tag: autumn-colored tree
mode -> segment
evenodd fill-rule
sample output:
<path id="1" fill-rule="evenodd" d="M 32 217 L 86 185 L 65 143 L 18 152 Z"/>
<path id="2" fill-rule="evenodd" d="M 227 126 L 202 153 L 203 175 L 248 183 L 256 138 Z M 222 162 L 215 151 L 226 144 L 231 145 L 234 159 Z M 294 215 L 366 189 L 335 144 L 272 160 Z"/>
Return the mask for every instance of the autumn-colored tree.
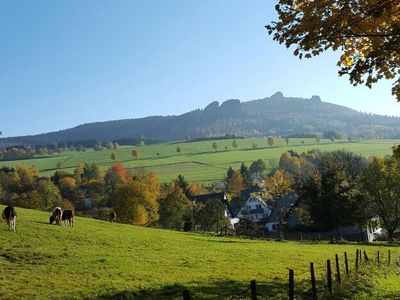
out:
<path id="1" fill-rule="evenodd" d="M 217 151 L 218 147 L 218 144 L 215 142 L 213 142 L 212 147 L 214 151 Z"/>
<path id="2" fill-rule="evenodd" d="M 117 155 L 113 152 L 110 157 L 111 159 L 111 160 L 115 161 L 115 160 L 117 157 Z"/>
<path id="3" fill-rule="evenodd" d="M 231 194 L 236 197 L 240 196 L 241 191 L 244 187 L 244 180 L 242 175 L 239 170 L 235 171 L 234 172 L 231 179 L 229 180 L 228 185 L 228 189 Z"/>
<path id="4" fill-rule="evenodd" d="M 13 171 L 6 174 L 5 178 L 4 187 L 8 192 L 16 193 L 20 192 L 20 177 L 17 172 L 15 172 Z"/>
<path id="5" fill-rule="evenodd" d="M 36 167 L 24 165 L 17 165 L 16 167 L 16 171 L 19 176 L 20 180 L 20 186 L 23 191 L 30 191 L 34 188 L 35 182 L 38 176 L 38 170 Z"/>
<path id="6" fill-rule="evenodd" d="M 293 185 L 293 181 L 290 176 L 288 176 L 283 170 L 279 169 L 274 172 L 275 173 L 266 180 L 266 186 L 268 193 L 268 195 L 272 203 L 273 209 L 274 210 L 280 209 L 281 213 L 277 214 L 278 220 L 278 231 L 279 229 L 281 239 L 283 239 L 283 232 L 285 224 L 285 217 L 290 210 L 282 203 L 284 198 L 292 189 Z"/>
<path id="7" fill-rule="evenodd" d="M 135 149 L 133 149 L 131 155 L 132 153 L 132 157 L 136 159 L 140 156 L 139 151 Z"/>
<path id="8" fill-rule="evenodd" d="M 278 168 L 272 176 L 268 177 L 266 181 L 266 186 L 270 197 L 276 199 L 280 199 L 284 197 L 288 192 L 292 190 L 293 181 L 290 176 L 288 176 L 284 170 Z"/>
<path id="9" fill-rule="evenodd" d="M 190 182 L 187 187 L 187 193 L 192 196 L 205 194 L 206 192 L 203 186 L 196 182 Z"/>
<path id="10" fill-rule="evenodd" d="M 400 52 L 400 2 L 396 0 L 359 0 L 355 1 L 341 0 L 315 1 L 307 0 L 280 0 L 275 7 L 278 14 L 278 21 L 266 26 L 268 33 L 273 35 L 273 39 L 287 47 L 295 46 L 294 54 L 300 58 L 310 58 L 328 50 L 340 50 L 342 54 L 338 62 L 340 68 L 339 75 L 349 75 L 350 82 L 354 85 L 364 84 L 369 87 L 381 79 L 388 79 L 394 81 L 392 92 L 400 102 L 400 74 L 399 70 Z"/>
<path id="11" fill-rule="evenodd" d="M 157 200 L 160 195 L 160 185 L 154 174 L 151 173 L 147 174 L 139 174 L 133 178 L 119 183 L 113 196 L 113 206 L 115 207 L 117 214 L 122 221 L 138 225 L 146 225 L 154 221 L 158 220 L 158 204 Z"/>
<path id="12" fill-rule="evenodd" d="M 279 162 L 279 168 L 285 171 L 286 174 L 290 174 L 292 177 L 300 174 L 301 161 L 299 157 L 293 156 L 288 152 L 284 152 L 283 154 L 282 152 Z"/>
<path id="13" fill-rule="evenodd" d="M 121 180 L 127 180 L 130 176 L 129 172 L 126 168 L 126 167 L 123 163 L 119 162 L 120 163 L 115 163 L 111 165 L 110 170 L 112 172 L 118 176 Z"/>
<path id="14" fill-rule="evenodd" d="M 79 164 L 74 170 L 74 178 L 76 179 L 77 183 L 81 183 L 82 181 L 82 176 L 84 168 L 84 164 Z"/>
<path id="15" fill-rule="evenodd" d="M 105 145 L 105 146 L 107 150 L 112 150 L 114 148 L 114 144 L 113 143 L 109 141 L 110 142 L 106 142 Z"/>
<path id="16" fill-rule="evenodd" d="M 270 147 L 272 147 L 275 143 L 275 141 L 273 137 L 272 136 L 268 136 L 270 137 L 267 137 L 267 142 Z"/>
<path id="17" fill-rule="evenodd" d="M 233 140 L 232 145 L 232 147 L 236 150 L 238 146 L 238 144 L 236 140 Z"/>
<path id="18" fill-rule="evenodd" d="M 77 186 L 76 183 L 76 179 L 71 177 L 64 177 L 60 179 L 58 183 L 58 187 L 63 198 L 65 198 L 71 200 L 71 201 L 74 200 L 75 194 L 75 190 Z"/>

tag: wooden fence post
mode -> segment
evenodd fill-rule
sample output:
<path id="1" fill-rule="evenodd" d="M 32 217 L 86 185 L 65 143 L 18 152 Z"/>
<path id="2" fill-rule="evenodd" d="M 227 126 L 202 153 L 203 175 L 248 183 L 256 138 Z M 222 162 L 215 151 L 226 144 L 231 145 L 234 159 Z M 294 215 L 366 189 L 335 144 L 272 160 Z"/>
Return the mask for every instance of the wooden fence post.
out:
<path id="1" fill-rule="evenodd" d="M 363 251 L 364 255 L 364 261 L 367 262 L 369 261 L 369 259 L 366 253 L 366 251 Z"/>
<path id="2" fill-rule="evenodd" d="M 349 268 L 348 261 L 347 252 L 344 252 L 345 264 L 345 271 L 347 275 L 348 277 L 349 275 Z"/>
<path id="3" fill-rule="evenodd" d="M 294 300 L 294 271 L 291 269 L 289 269 L 289 289 L 288 293 L 289 297 L 289 300 Z"/>
<path id="4" fill-rule="evenodd" d="M 356 254 L 356 259 L 355 266 L 356 270 L 358 270 L 359 260 L 359 249 L 357 249 Z"/>
<path id="5" fill-rule="evenodd" d="M 363 251 L 359 250 L 359 262 L 361 265 L 362 261 L 362 252 Z"/>
<path id="6" fill-rule="evenodd" d="M 190 300 L 191 299 L 189 290 L 184 290 L 183 293 L 183 300 Z"/>
<path id="7" fill-rule="evenodd" d="M 335 254 L 336 270 L 336 279 L 338 284 L 340 285 L 341 283 L 340 270 L 339 261 L 338 254 Z"/>
<path id="8" fill-rule="evenodd" d="M 331 266 L 331 262 L 328 258 L 327 263 L 327 281 L 329 293 L 332 294 L 332 279 Z"/>
<path id="9" fill-rule="evenodd" d="M 317 297 L 316 282 L 314 268 L 314 263 L 311 262 L 310 265 L 311 280 L 312 288 L 312 298 L 313 300 L 317 300 Z"/>
<path id="10" fill-rule="evenodd" d="M 389 248 L 388 253 L 388 263 L 390 266 L 391 262 L 391 251 Z"/>
<path id="11" fill-rule="evenodd" d="M 380 253 L 378 249 L 377 254 L 377 263 L 379 267 L 380 264 Z"/>
<path id="12" fill-rule="evenodd" d="M 251 282 L 251 299 L 253 300 L 257 300 L 256 282 L 257 281 L 253 280 Z"/>

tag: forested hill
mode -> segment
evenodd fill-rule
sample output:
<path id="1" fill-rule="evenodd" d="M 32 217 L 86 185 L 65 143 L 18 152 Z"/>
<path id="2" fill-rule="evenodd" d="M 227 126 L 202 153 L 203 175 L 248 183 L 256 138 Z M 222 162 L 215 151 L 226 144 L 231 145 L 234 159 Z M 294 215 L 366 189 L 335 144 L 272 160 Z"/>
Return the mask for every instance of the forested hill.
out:
<path id="1" fill-rule="evenodd" d="M 324 131 L 330 130 L 353 137 L 394 138 L 400 138 L 400 118 L 361 113 L 349 108 L 321 101 L 320 97 L 314 96 L 308 99 L 288 97 L 284 97 L 282 93 L 278 92 L 272 96 L 267 98 L 245 102 L 237 100 L 228 100 L 219 105 L 218 101 L 210 103 L 207 107 L 176 116 L 155 116 L 136 119 L 129 119 L 85 124 L 70 129 L 35 135 L 0 139 L 0 146 L 6 146 L 18 144 L 29 145 L 39 145 L 54 144 L 60 142 L 82 140 L 94 140 L 101 142 L 126 138 L 140 138 L 163 141 L 181 140 L 188 136 L 192 138 L 199 138 L 234 134 L 246 136 L 285 135 L 290 135 L 298 133 L 313 133 L 320 134 Z"/>

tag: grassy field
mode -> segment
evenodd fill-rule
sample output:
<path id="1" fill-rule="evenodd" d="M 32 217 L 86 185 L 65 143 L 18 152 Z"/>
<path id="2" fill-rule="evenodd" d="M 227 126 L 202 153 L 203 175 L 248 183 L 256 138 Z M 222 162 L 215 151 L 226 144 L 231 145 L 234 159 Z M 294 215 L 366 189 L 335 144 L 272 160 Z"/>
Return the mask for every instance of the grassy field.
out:
<path id="1" fill-rule="evenodd" d="M 18 208 L 17 232 L 8 232 L 4 222 L 0 227 L 0 298 L 5 299 L 76 299 L 80 298 L 129 299 L 179 299 L 183 289 L 187 288 L 192 291 L 196 299 L 223 299 L 240 294 L 236 299 L 246 299 L 249 294 L 247 290 L 251 279 L 257 279 L 260 294 L 268 294 L 273 299 L 286 299 L 287 267 L 295 270 L 296 294 L 309 289 L 309 282 L 298 283 L 309 279 L 308 270 L 310 260 L 315 262 L 318 285 L 324 273 L 325 260 L 329 258 L 334 259 L 334 254 L 348 251 L 350 259 L 350 268 L 354 266 L 354 253 L 358 247 L 372 254 L 381 249 L 385 260 L 388 247 L 382 246 L 316 244 L 301 242 L 280 242 L 218 237 L 202 234 L 185 233 L 115 224 L 97 220 L 76 217 L 74 228 L 47 224 L 49 213 Z M 375 273 L 368 286 L 357 287 L 358 294 L 353 298 L 362 298 L 368 295 L 370 299 L 392 299 L 400 295 L 399 270 L 394 267 L 379 273 Z M 400 248 L 392 247 L 392 262 L 400 256 Z"/>
<path id="2" fill-rule="evenodd" d="M 118 155 L 116 161 L 124 162 L 129 168 L 145 168 L 156 172 L 161 181 L 165 182 L 175 178 L 179 174 L 183 174 L 189 181 L 196 181 L 204 183 L 222 180 L 229 166 L 238 168 L 243 161 L 248 165 L 255 160 L 264 159 L 270 167 L 277 164 L 281 154 L 289 149 L 301 152 L 311 149 L 318 149 L 325 151 L 343 149 L 357 153 L 368 157 L 374 155 L 382 156 L 391 153 L 391 147 L 400 141 L 390 140 L 350 141 L 337 139 L 334 143 L 329 140 L 321 140 L 319 144 L 313 139 L 290 139 L 288 146 L 283 139 L 276 139 L 276 143 L 272 148 L 267 145 L 266 139 L 256 138 L 253 139 L 237 139 L 238 147 L 235 151 L 232 146 L 232 140 L 217 140 L 218 150 L 214 151 L 212 147 L 213 141 L 166 143 L 137 147 L 121 147 L 117 150 L 105 150 L 98 152 L 91 150 L 84 152 L 65 152 L 51 156 L 37 157 L 33 159 L 5 162 L 0 162 L 0 165 L 11 166 L 18 164 L 35 165 L 40 171 L 41 175 L 48 176 L 52 175 L 56 169 L 57 162 L 62 162 L 64 170 L 70 172 L 81 163 L 97 163 L 105 170 L 112 164 L 111 153 L 114 152 Z M 133 148 L 138 148 L 140 155 L 139 159 L 132 159 L 131 154 Z M 253 143 L 259 146 L 255 149 L 251 148 Z M 175 152 L 179 145 L 181 152 Z"/>

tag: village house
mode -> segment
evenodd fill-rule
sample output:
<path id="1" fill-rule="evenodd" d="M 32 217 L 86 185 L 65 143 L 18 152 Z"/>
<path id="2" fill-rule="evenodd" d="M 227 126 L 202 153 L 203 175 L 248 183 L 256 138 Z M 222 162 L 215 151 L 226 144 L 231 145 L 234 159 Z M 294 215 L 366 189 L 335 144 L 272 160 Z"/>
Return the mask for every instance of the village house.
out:
<path id="1" fill-rule="evenodd" d="M 250 219 L 255 222 L 265 222 L 267 218 L 268 218 L 272 211 L 270 207 L 260 198 L 255 196 L 256 195 L 251 195 L 247 200 L 243 206 L 238 213 L 237 217 L 240 218 L 246 217 Z"/>
<path id="2" fill-rule="evenodd" d="M 300 207 L 300 198 L 296 193 L 291 192 L 279 200 L 273 200 L 268 201 L 268 204 L 259 197 L 251 194 L 240 210 L 237 216 L 239 219 L 245 217 L 257 223 L 263 223 L 267 232 L 279 232 L 279 225 L 283 225 L 285 230 L 295 231 L 300 230 L 303 226 L 296 213 L 294 208 Z M 364 228 L 353 226 L 342 227 L 338 228 L 337 233 L 342 237 L 347 240 L 370 242 L 374 241 L 382 232 L 382 228 L 378 226 L 376 220 L 372 219 L 369 225 Z"/>

